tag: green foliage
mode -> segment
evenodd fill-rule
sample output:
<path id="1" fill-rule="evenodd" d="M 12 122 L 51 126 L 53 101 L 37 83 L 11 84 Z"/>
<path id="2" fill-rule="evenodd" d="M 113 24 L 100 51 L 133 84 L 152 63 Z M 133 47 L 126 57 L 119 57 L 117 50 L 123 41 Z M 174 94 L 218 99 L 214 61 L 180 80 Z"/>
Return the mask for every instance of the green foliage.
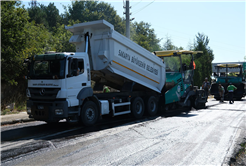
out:
<path id="1" fill-rule="evenodd" d="M 46 27 L 42 24 L 35 25 L 34 22 L 33 22 L 25 24 L 27 29 L 28 29 L 27 38 L 26 36 L 27 44 L 26 49 L 24 50 L 25 55 L 32 56 L 32 55 L 45 53 L 46 51 L 53 50 L 53 45 L 54 40 L 52 35 L 51 34 Z"/>
<path id="2" fill-rule="evenodd" d="M 53 37 L 48 31 L 43 24 L 35 25 L 34 22 L 28 22 L 28 12 L 21 6 L 21 2 L 9 1 L 7 2 L 1 2 L 1 17 L 2 15 L 1 24 L 1 38 L 2 42 L 1 49 L 1 70 L 2 78 L 1 76 L 2 86 L 2 91 L 1 106 L 2 108 L 11 102 L 15 102 L 17 106 L 26 100 L 25 92 L 27 85 L 27 81 L 23 77 L 26 73 L 26 68 L 23 67 L 23 59 L 24 59 L 32 55 L 43 53 L 48 50 L 52 48 Z"/>
<path id="3" fill-rule="evenodd" d="M 196 65 L 196 67 L 194 71 L 194 76 L 193 81 L 194 79 L 194 85 L 197 86 L 201 86 L 204 80 L 203 76 L 202 78 L 201 76 L 203 72 L 202 69 L 202 65 L 200 61 L 198 60 L 194 60 Z"/>
<path id="4" fill-rule="evenodd" d="M 47 16 L 46 19 L 50 28 L 51 31 L 53 27 L 55 27 L 61 23 L 62 19 L 60 15 L 59 16 L 59 11 L 54 4 L 55 3 L 48 3 L 50 4 L 46 7 L 45 8 L 45 12 Z"/>
<path id="5" fill-rule="evenodd" d="M 76 50 L 75 45 L 71 43 L 69 43 L 69 40 L 73 34 L 69 31 L 68 31 L 64 28 L 65 26 L 64 24 L 60 25 L 59 23 L 57 26 L 58 27 L 53 30 L 53 37 L 54 43 L 53 41 L 54 50 L 57 52 L 75 52 Z M 72 25 L 77 23 L 80 21 L 69 21 L 69 25 Z"/>
<path id="6" fill-rule="evenodd" d="M 59 11 L 54 4 L 55 3 L 49 3 L 49 5 L 47 6 L 41 5 L 43 4 L 36 6 L 31 6 L 31 7 L 27 9 L 29 14 L 30 19 L 29 20 L 30 22 L 33 21 L 37 24 L 40 24 L 44 25 L 47 29 L 52 30 L 53 27 L 57 27 L 55 26 L 59 23 L 61 23 L 62 19 L 60 15 L 59 16 Z"/>
<path id="7" fill-rule="evenodd" d="M 203 54 L 199 54 L 195 55 L 195 60 L 196 64 L 199 63 L 201 63 L 200 64 L 199 68 L 198 65 L 195 70 L 195 75 L 198 77 L 195 77 L 194 82 L 195 85 L 201 86 L 203 81 L 207 76 L 208 80 L 212 74 L 212 62 L 214 58 L 213 50 L 208 46 L 209 42 L 209 37 L 203 34 L 199 33 L 198 34 L 196 37 L 196 39 L 194 45 L 194 50 L 197 51 L 203 51 Z"/>
<path id="8" fill-rule="evenodd" d="M 149 28 L 151 27 L 151 25 L 142 21 L 139 23 L 135 22 L 132 24 L 131 25 L 131 39 L 139 45 L 143 47 L 151 52 L 161 50 L 159 43 L 161 40 L 162 39 L 158 39 L 155 33 L 153 28 Z"/>
<path id="9" fill-rule="evenodd" d="M 71 5 L 67 7 L 65 7 L 66 11 L 63 17 L 64 17 L 64 24 L 67 24 L 72 20 L 76 21 L 79 20 L 79 22 L 86 22 L 104 19 L 114 25 L 114 29 L 119 32 L 119 33 L 124 34 L 125 28 L 124 29 L 123 19 L 118 15 L 117 14 L 113 7 L 112 8 L 110 4 L 104 2 L 92 1 L 72 1 Z"/>
<path id="10" fill-rule="evenodd" d="M 3 1 L 5 2 L 1 2 L 1 42 L 2 40 L 1 49 L 1 72 L 2 78 L 1 76 L 2 81 L 8 82 L 9 84 L 13 85 L 13 84 L 17 85 L 17 82 L 15 80 L 18 76 L 19 78 L 22 72 L 23 74 L 22 59 L 26 57 L 24 53 L 25 48 L 27 43 L 26 39 L 27 33 L 26 25 L 28 22 L 28 14 L 26 10 L 21 7 L 19 2 L 11 1 Z"/>
<path id="11" fill-rule="evenodd" d="M 171 37 L 170 37 L 167 35 L 165 39 L 165 43 L 163 45 L 162 50 L 184 50 L 183 47 L 180 46 L 180 47 L 175 46 L 172 42 Z"/>
<path id="12" fill-rule="evenodd" d="M 46 17 L 47 19 L 47 15 L 45 11 L 45 6 L 43 5 L 39 5 L 41 6 L 34 6 L 30 8 L 26 9 L 28 10 L 28 13 L 30 18 L 29 20 L 30 22 L 33 21 L 37 24 L 42 24 L 46 27 L 48 28 L 49 27 Z"/>

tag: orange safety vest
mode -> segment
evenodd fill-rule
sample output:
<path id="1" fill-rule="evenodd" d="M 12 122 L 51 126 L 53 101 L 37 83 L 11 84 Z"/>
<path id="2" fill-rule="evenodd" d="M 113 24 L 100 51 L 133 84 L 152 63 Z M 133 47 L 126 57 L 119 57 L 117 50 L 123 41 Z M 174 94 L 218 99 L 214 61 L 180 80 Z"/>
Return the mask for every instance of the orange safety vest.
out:
<path id="1" fill-rule="evenodd" d="M 193 60 L 193 64 L 194 70 L 196 67 L 196 65 L 194 61 Z"/>

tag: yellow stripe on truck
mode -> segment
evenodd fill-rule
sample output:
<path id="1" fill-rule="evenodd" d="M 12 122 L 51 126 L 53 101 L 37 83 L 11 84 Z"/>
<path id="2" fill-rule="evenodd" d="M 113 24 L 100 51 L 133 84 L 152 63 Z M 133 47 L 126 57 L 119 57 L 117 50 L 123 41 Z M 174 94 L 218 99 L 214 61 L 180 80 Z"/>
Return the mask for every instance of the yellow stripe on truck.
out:
<path id="1" fill-rule="evenodd" d="M 134 72 L 135 73 L 140 75 L 158 84 L 160 83 L 146 76 L 131 69 L 113 60 L 113 62 L 129 70 Z"/>

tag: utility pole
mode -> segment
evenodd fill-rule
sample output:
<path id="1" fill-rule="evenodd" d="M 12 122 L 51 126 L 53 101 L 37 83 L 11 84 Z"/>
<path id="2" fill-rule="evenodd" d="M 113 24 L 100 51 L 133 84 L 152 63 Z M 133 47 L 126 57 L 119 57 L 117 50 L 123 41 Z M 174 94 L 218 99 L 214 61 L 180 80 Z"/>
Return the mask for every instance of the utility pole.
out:
<path id="1" fill-rule="evenodd" d="M 130 20 L 129 5 L 129 0 L 126 0 L 126 13 L 125 11 L 126 17 L 126 37 L 129 38 L 130 38 Z"/>
<path id="2" fill-rule="evenodd" d="M 126 16 L 126 37 L 130 39 L 130 21 L 134 20 L 134 18 L 130 19 L 130 14 L 131 16 L 130 9 L 131 8 L 129 4 L 129 0 L 126 0 L 126 2 L 125 6 L 122 7 L 125 8 L 125 12 L 123 14 L 127 15 Z"/>

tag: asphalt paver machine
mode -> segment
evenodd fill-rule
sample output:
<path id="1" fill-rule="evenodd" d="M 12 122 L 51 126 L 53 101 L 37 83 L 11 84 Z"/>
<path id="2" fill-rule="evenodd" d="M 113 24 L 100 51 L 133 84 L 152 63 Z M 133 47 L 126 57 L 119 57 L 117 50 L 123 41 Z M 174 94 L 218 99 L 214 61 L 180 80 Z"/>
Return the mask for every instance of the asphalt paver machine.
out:
<path id="1" fill-rule="evenodd" d="M 194 60 L 194 55 L 203 52 L 201 51 L 196 51 L 176 50 L 170 50 L 166 51 L 158 51 L 154 52 L 157 56 L 163 59 L 163 61 L 166 65 L 166 76 L 165 91 L 164 89 L 165 95 L 165 106 L 164 106 L 166 110 L 171 110 L 179 108 L 187 107 L 189 111 L 193 107 L 197 109 L 200 108 L 204 108 L 207 100 L 204 91 L 197 88 L 195 88 L 193 81 L 195 65 Z"/>
<path id="2" fill-rule="evenodd" d="M 244 67 L 240 64 L 239 64 L 233 63 L 235 64 L 219 64 L 216 66 L 215 67 L 217 70 L 218 71 L 213 73 L 213 74 L 215 78 L 216 78 L 214 83 L 212 83 L 210 91 L 211 95 L 214 95 L 214 97 L 216 100 L 220 100 L 220 97 L 218 87 L 220 83 L 225 89 L 224 99 L 228 99 L 228 93 L 227 88 L 230 83 L 231 83 L 238 88 L 234 92 L 234 98 L 237 100 L 241 100 L 241 98 L 245 96 L 245 90 L 246 84 L 244 75 L 242 70 L 243 68 Z"/>

